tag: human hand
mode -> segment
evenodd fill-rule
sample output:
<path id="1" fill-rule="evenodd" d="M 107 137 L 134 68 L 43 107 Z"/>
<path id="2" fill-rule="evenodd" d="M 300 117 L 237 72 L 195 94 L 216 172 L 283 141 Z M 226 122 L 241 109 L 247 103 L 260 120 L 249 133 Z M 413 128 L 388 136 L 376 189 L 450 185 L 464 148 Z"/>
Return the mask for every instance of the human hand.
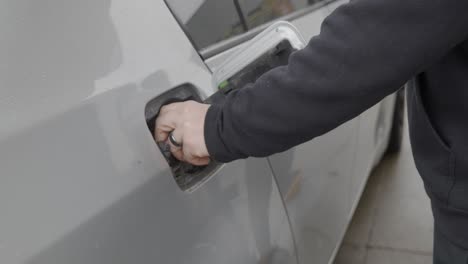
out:
<path id="1" fill-rule="evenodd" d="M 172 154 L 178 159 L 198 166 L 207 165 L 210 161 L 209 154 L 206 145 L 204 135 L 204 124 L 206 114 L 210 105 L 200 103 L 192 101 L 183 102 L 170 104 L 162 107 L 156 121 L 155 134 L 155 138 L 157 142 L 169 141 Z M 172 142 L 169 137 L 172 137 Z"/>

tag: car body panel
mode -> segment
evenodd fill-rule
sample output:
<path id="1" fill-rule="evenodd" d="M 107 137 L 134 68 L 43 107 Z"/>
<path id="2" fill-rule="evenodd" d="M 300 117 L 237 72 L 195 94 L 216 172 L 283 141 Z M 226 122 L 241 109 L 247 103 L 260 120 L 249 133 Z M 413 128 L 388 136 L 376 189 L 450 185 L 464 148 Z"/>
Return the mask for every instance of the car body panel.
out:
<path id="1" fill-rule="evenodd" d="M 168 165 L 152 139 L 145 122 L 144 111 L 146 103 L 163 92 L 185 82 L 193 83 L 205 97 L 212 93 L 211 74 L 163 2 L 146 0 L 134 1 L 113 0 L 79 1 L 5 1 L 1 2 L 0 29 L 2 37 L 0 53 L 7 63 L 0 66 L 1 93 L 0 112 L 2 123 L 0 130 L 0 211 L 0 263 L 257 263 L 261 259 L 276 263 L 296 263 L 292 237 L 284 207 L 266 159 L 249 159 L 228 164 L 215 176 L 192 193 L 182 192 L 172 177 Z"/>

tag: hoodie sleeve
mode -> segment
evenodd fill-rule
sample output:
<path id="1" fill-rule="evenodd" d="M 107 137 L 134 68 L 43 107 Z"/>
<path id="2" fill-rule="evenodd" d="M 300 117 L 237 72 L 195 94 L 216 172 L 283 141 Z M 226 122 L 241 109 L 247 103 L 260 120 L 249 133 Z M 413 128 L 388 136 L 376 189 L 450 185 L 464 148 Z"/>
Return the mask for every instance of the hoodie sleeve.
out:
<path id="1" fill-rule="evenodd" d="M 305 48 L 292 54 L 287 66 L 278 67 L 264 74 L 255 83 L 229 93 L 223 105 L 212 104 L 205 119 L 205 139 L 209 153 L 217 161 L 226 162 L 251 156 L 262 157 L 281 152 L 325 133 L 358 115 L 388 95 L 397 90 L 409 79 L 422 71 L 468 37 L 468 1 L 460 0 L 355 0 L 336 9 L 322 24 L 320 34 L 312 39 Z"/>

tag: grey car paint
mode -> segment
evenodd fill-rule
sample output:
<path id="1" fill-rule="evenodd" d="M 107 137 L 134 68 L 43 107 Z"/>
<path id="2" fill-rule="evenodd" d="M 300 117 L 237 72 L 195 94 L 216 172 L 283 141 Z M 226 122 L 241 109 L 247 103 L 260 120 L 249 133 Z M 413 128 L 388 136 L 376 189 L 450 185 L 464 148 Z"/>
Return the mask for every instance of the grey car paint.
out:
<path id="1" fill-rule="evenodd" d="M 144 112 L 146 103 L 163 92 L 185 82 L 192 82 L 207 97 L 211 92 L 211 74 L 163 2 L 146 0 L 44 1 L 0 1 L 0 56 L 3 62 L 0 67 L 0 112 L 2 123 L 0 127 L 0 263 L 232 263 L 296 263 L 292 237 L 284 207 L 266 159 L 251 159 L 226 165 L 214 178 L 192 193 L 183 192 L 178 188 L 162 155 L 157 148 L 146 126 Z"/>

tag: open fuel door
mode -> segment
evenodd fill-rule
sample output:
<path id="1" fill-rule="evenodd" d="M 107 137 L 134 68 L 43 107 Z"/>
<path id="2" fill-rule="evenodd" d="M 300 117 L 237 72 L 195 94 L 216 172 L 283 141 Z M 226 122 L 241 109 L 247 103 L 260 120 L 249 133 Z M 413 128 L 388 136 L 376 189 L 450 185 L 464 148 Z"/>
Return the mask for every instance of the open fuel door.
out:
<path id="1" fill-rule="evenodd" d="M 254 38 L 240 47 L 227 57 L 221 64 L 217 66 L 213 74 L 213 86 L 220 90 L 219 92 L 213 95 L 211 100 L 220 104 L 224 95 L 235 89 L 240 89 L 249 83 L 254 82 L 262 75 L 268 71 L 276 67 L 286 65 L 290 56 L 293 52 L 303 48 L 306 42 L 295 27 L 287 22 L 281 21 L 272 25 Z"/>

